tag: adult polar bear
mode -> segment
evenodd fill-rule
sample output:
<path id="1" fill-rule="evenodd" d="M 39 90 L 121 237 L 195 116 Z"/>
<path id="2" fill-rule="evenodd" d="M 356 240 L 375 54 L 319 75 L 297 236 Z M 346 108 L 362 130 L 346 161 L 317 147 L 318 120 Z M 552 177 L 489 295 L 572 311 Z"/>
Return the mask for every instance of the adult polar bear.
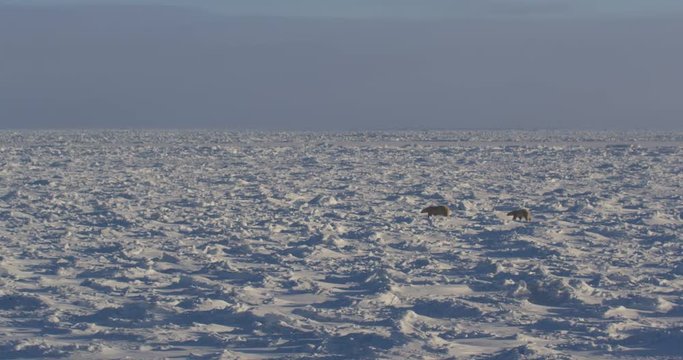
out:
<path id="1" fill-rule="evenodd" d="M 430 206 L 421 210 L 421 213 L 427 213 L 428 217 L 435 216 L 448 216 L 452 213 L 448 207 L 442 205 L 440 206 Z"/>

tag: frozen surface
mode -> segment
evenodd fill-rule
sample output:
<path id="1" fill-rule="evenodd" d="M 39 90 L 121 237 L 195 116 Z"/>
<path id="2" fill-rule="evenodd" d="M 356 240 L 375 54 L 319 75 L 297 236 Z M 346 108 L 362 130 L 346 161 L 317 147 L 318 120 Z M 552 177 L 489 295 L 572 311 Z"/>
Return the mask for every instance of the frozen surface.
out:
<path id="1" fill-rule="evenodd" d="M 683 150 L 683 133 L 493 132 L 300 133 L 145 132 L 0 132 L 0 351 L 4 358 L 139 358 L 188 357 L 198 359 L 296 358 L 467 358 L 482 359 L 683 358 Z M 427 205 L 448 204 L 454 215 L 429 221 L 419 211 Z M 504 214 L 521 206 L 532 210 L 532 222 L 513 221 Z"/>

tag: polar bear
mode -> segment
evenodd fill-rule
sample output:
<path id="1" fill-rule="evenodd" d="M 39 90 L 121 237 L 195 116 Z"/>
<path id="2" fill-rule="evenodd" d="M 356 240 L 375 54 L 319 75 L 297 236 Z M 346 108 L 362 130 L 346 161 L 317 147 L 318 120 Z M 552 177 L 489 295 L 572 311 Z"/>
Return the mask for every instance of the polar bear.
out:
<path id="1" fill-rule="evenodd" d="M 427 213 L 429 217 L 438 215 L 441 216 L 448 216 L 452 213 L 448 207 L 442 205 L 440 206 L 430 206 L 421 210 L 421 213 Z"/>
<path id="2" fill-rule="evenodd" d="M 509 216 L 513 216 L 513 220 L 522 219 L 529 221 L 531 220 L 531 215 L 528 209 L 517 209 L 506 214 Z"/>

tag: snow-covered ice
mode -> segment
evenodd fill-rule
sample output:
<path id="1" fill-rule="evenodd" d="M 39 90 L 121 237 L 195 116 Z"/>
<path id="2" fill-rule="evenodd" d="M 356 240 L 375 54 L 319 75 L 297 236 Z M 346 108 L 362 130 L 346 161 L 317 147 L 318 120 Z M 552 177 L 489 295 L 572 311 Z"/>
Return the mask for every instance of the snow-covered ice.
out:
<path id="1" fill-rule="evenodd" d="M 184 131 L 0 131 L 0 352 L 3 358 L 143 359 L 174 358 L 217 359 L 281 358 L 492 359 L 683 358 L 683 134 L 648 132 L 459 131 L 455 132 L 289 133 Z M 453 215 L 428 219 L 419 211 L 429 205 L 448 205 Z M 513 221 L 505 213 L 523 207 L 531 210 L 533 221 Z"/>

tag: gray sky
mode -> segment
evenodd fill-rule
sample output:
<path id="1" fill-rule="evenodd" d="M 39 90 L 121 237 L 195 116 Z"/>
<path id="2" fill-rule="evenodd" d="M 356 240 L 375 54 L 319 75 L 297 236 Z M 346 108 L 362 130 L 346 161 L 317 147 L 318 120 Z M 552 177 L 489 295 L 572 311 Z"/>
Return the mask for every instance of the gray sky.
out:
<path id="1" fill-rule="evenodd" d="M 442 0 L 319 0 L 183 1 L 179 0 L 126 2 L 98 1 L 14 1 L 0 0 L 0 128 L 143 128 L 308 129 L 343 130 L 355 129 L 564 128 L 597 129 L 683 129 L 683 90 L 683 2 L 664 0 L 647 1 L 479 0 L 450 1 Z"/>

